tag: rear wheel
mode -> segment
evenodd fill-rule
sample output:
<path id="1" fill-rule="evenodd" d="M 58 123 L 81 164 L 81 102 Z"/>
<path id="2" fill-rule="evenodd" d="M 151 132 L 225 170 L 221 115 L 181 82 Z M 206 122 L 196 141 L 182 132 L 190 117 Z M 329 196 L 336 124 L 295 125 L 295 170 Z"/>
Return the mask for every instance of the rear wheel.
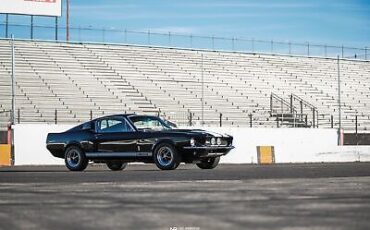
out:
<path id="1" fill-rule="evenodd" d="M 155 148 L 153 156 L 154 160 L 155 163 L 158 168 L 164 170 L 171 170 L 176 169 L 179 165 L 181 161 L 181 159 L 175 148 L 172 145 L 165 143 L 161 144 L 160 144 Z"/>
<path id="2" fill-rule="evenodd" d="M 106 164 L 109 169 L 113 171 L 120 171 L 124 169 L 124 167 L 125 169 L 127 165 L 128 164 L 121 161 L 107 161 Z"/>
<path id="3" fill-rule="evenodd" d="M 199 168 L 204 169 L 212 169 L 216 167 L 219 163 L 220 159 L 220 157 L 217 157 L 213 158 L 208 158 L 203 160 L 199 163 L 196 164 Z"/>
<path id="4" fill-rule="evenodd" d="M 72 147 L 67 148 L 65 152 L 65 164 L 67 168 L 71 171 L 82 171 L 86 168 L 88 164 L 88 160 L 85 155 L 84 153 L 79 147 L 75 146 L 70 146 Z"/>

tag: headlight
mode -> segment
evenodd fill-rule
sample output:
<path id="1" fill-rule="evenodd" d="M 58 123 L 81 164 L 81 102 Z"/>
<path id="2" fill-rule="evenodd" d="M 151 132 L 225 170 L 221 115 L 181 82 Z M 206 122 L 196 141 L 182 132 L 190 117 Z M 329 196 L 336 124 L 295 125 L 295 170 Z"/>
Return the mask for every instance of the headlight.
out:
<path id="1" fill-rule="evenodd" d="M 216 145 L 216 139 L 215 138 L 211 138 L 211 145 Z"/>
<path id="2" fill-rule="evenodd" d="M 221 138 L 217 138 L 217 145 L 221 145 Z"/>
<path id="3" fill-rule="evenodd" d="M 194 138 L 191 138 L 190 140 L 190 144 L 191 146 L 195 146 L 195 142 Z"/>

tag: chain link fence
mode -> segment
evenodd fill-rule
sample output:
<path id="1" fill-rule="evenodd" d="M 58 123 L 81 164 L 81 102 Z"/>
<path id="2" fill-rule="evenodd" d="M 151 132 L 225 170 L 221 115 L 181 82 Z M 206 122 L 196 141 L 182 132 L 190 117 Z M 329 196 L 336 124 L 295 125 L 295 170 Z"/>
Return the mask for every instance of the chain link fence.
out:
<path id="1" fill-rule="evenodd" d="M 304 43 L 286 41 L 262 40 L 250 38 L 207 36 L 188 34 L 182 34 L 170 32 L 142 31 L 135 31 L 122 28 L 102 27 L 101 28 L 93 27 L 72 26 L 70 29 L 70 41 L 79 42 L 119 43 L 159 46 L 199 49 L 260 53 L 279 54 L 307 56 L 334 57 L 339 56 L 343 58 L 369 60 L 369 56 L 370 47 L 363 48 L 312 43 L 308 42 Z M 9 38 L 12 33 L 16 38 L 46 40 L 54 40 L 65 41 L 66 37 L 66 27 L 62 26 L 40 25 L 17 24 L 0 22 L 0 37 Z"/>

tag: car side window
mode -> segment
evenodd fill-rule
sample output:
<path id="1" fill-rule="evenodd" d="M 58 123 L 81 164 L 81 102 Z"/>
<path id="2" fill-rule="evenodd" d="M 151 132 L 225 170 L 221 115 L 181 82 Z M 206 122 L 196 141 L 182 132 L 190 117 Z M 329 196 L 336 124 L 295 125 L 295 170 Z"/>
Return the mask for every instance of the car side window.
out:
<path id="1" fill-rule="evenodd" d="M 83 130 L 90 130 L 91 128 L 91 122 L 87 122 L 83 124 L 81 128 Z"/>
<path id="2" fill-rule="evenodd" d="M 112 133 L 127 132 L 131 132 L 133 131 L 129 124 L 128 124 L 126 120 L 122 119 L 106 118 L 108 119 L 104 119 L 97 121 L 97 132 L 100 133 Z"/>

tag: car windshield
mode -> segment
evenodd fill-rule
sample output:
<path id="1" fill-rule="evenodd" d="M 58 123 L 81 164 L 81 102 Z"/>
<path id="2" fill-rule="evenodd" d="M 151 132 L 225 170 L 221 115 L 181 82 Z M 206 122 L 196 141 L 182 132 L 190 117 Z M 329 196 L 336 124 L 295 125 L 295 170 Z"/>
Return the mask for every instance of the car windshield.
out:
<path id="1" fill-rule="evenodd" d="M 129 118 L 138 130 L 145 130 L 149 129 L 150 130 L 154 130 L 158 131 L 171 129 L 172 128 L 168 125 L 161 119 L 157 117 L 143 116 L 131 116 Z"/>

